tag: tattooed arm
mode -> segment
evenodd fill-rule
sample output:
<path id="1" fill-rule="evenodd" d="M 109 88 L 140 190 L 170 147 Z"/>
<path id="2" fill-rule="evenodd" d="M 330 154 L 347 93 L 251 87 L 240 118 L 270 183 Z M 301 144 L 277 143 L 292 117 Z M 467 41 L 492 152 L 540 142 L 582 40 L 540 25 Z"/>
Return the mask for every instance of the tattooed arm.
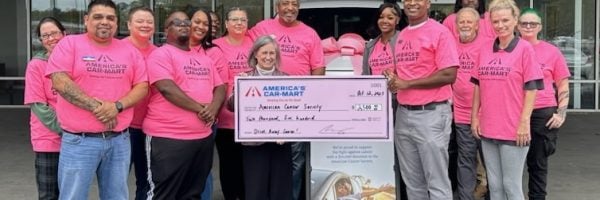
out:
<path id="1" fill-rule="evenodd" d="M 558 107 L 556 113 L 554 113 L 551 119 L 547 122 L 546 126 L 549 128 L 560 128 L 566 119 L 566 112 L 569 100 L 570 93 L 569 90 L 569 83 L 568 78 L 564 78 L 562 79 L 556 83 L 558 95 L 557 94 L 558 102 Z"/>
<path id="2" fill-rule="evenodd" d="M 73 81 L 65 72 L 56 72 L 51 75 L 52 83 L 54 89 L 66 100 L 72 104 L 78 107 L 91 112 L 99 106 L 102 105 L 98 101 L 91 97 L 85 94 Z"/>

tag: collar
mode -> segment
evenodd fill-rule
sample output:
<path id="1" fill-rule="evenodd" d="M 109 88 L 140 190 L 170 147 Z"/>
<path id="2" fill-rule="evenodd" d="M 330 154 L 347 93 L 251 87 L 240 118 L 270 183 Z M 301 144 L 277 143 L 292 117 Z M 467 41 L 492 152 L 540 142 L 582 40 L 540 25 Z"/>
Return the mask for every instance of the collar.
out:
<path id="1" fill-rule="evenodd" d="M 420 23 L 415 25 L 410 25 L 406 27 L 410 30 L 413 30 L 423 26 L 425 24 L 431 19 L 429 17 L 428 19 Z"/>
<path id="2" fill-rule="evenodd" d="M 509 53 L 511 53 L 516 47 L 519 41 L 519 37 L 517 36 L 515 36 L 510 42 L 506 48 L 504 49 L 503 50 Z M 494 54 L 500 50 L 499 43 L 500 42 L 498 38 L 496 38 L 494 42 L 493 49 Z"/>

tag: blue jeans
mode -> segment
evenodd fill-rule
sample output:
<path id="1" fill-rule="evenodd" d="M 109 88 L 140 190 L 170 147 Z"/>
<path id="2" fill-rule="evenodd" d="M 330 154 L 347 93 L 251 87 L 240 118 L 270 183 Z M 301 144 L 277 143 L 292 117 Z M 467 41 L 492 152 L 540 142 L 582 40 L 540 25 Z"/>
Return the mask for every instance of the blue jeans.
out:
<path id="1" fill-rule="evenodd" d="M 127 181 L 131 156 L 130 137 L 128 131 L 120 135 L 107 139 L 92 137 L 81 136 L 63 132 L 61 150 L 59 161 L 58 179 L 60 194 L 60 199 L 68 200 L 77 199 L 88 199 L 89 189 L 95 175 L 97 177 L 99 190 L 100 199 L 105 200 L 126 200 L 129 198 Z"/>
<path id="2" fill-rule="evenodd" d="M 213 181 L 212 172 L 209 172 L 208 176 L 207 177 L 205 186 L 203 191 L 201 195 L 201 199 L 204 200 L 208 200 L 212 199 L 213 185 Z M 211 137 L 213 137 L 213 140 L 216 136 L 217 125 L 214 125 L 211 127 L 212 131 Z"/>

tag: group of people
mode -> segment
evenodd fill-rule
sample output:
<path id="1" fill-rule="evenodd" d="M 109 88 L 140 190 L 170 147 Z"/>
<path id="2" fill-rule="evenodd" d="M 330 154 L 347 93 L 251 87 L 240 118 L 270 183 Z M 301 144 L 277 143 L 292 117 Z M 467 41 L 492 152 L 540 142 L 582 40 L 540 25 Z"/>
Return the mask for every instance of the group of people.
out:
<path id="1" fill-rule="evenodd" d="M 87 199 L 94 175 L 98 181 L 100 199 L 129 199 L 127 179 L 132 163 L 136 178 L 136 199 L 209 199 L 214 145 L 219 153 L 220 182 L 225 199 L 303 199 L 307 143 L 238 143 L 234 141 L 233 106 L 226 105 L 232 100 L 234 76 L 270 76 L 325 75 L 325 66 L 320 39 L 312 28 L 297 20 L 300 4 L 299 0 L 276 0 L 277 17 L 259 22 L 249 30 L 247 11 L 233 6 L 224 15 L 225 34 L 217 39 L 220 20 L 208 11 L 200 9 L 193 13 L 174 11 L 165 20 L 166 43 L 157 48 L 150 40 L 154 33 L 155 21 L 152 10 L 144 7 L 132 8 L 128 16 L 129 37 L 119 40 L 114 38 L 118 23 L 115 3 L 109 0 L 92 0 L 84 17 L 86 33 L 68 36 L 59 21 L 51 17 L 43 18 L 38 25 L 37 34 L 47 52 L 35 56 L 27 66 L 25 103 L 31 106 L 31 140 L 36 155 L 35 166 L 39 199 Z M 448 172 L 448 147 L 454 122 L 458 148 L 458 199 L 474 199 L 473 193 L 477 184 L 477 163 L 480 156 L 486 169 L 491 199 L 524 199 L 520 182 L 525 162 L 529 173 L 529 199 L 546 199 L 547 158 L 554 152 L 558 129 L 565 120 L 569 95 L 568 82 L 569 73 L 563 57 L 556 47 L 537 38 L 542 27 L 540 14 L 530 8 L 520 11 L 513 0 L 493 0 L 486 12 L 484 0 L 456 0 L 456 11 L 441 24 L 428 17 L 430 0 L 403 0 L 404 10 L 394 3 L 383 3 L 378 10 L 375 25 L 379 35 L 366 44 L 363 59 L 363 75 L 384 75 L 388 80 L 388 88 L 394 95 L 394 104 L 396 172 L 409 199 L 452 199 L 452 190 Z M 405 15 L 409 25 L 401 30 L 397 26 Z"/>

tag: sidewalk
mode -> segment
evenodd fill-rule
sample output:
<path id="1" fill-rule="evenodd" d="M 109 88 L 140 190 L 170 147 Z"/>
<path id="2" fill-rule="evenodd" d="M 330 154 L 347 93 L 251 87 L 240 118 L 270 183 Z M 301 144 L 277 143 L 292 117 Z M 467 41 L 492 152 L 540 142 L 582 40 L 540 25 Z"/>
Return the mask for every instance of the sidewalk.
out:
<path id="1" fill-rule="evenodd" d="M 595 200 L 600 199 L 600 113 L 569 113 L 567 121 L 560 133 L 557 151 L 550 159 L 549 183 L 548 187 L 549 193 L 548 200 Z M 36 199 L 37 195 L 33 165 L 34 158 L 29 139 L 28 131 L 29 111 L 25 109 L 5 109 L 0 111 L 0 126 L 2 130 L 0 134 L 0 168 L 0 199 L 7 200 Z M 214 199 L 221 200 L 220 187 L 217 173 L 213 171 L 214 185 Z M 91 190 L 90 199 L 97 199 L 97 190 L 95 185 Z M 134 190 L 133 178 L 130 176 L 130 196 Z M 527 192 L 527 186 L 525 182 L 523 191 Z M 219 165 L 215 162 L 213 169 Z"/>

